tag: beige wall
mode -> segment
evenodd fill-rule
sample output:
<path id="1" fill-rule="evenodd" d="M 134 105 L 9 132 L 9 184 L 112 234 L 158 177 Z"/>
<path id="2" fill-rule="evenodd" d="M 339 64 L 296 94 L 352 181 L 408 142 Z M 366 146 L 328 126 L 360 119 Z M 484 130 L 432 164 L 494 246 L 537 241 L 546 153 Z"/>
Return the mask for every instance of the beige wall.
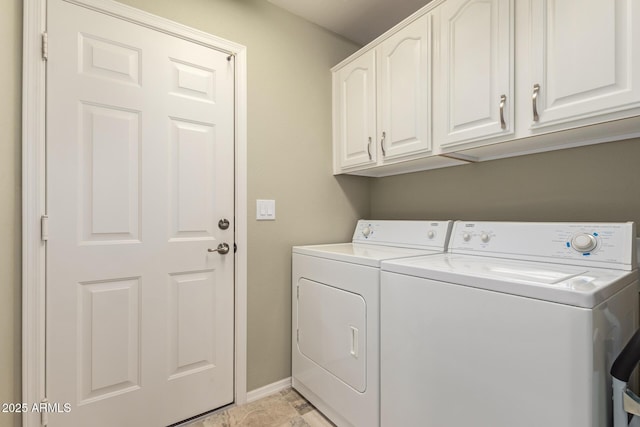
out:
<path id="1" fill-rule="evenodd" d="M 545 221 L 634 221 L 640 225 L 640 140 L 636 139 L 499 160 L 379 179 L 372 181 L 371 192 L 371 215 L 376 218 L 496 220 Z"/>
<path id="2" fill-rule="evenodd" d="M 22 6 L 22 0 L 3 0 L 0 16 L 0 40 L 2 40 L 3 64 L 0 68 L 0 86 L 3 98 L 0 104 L 0 404 L 6 402 L 20 402 L 21 386 L 21 248 L 21 111 Z M 19 415 L 0 413 L 0 426 L 20 426 L 20 419 Z"/>
<path id="3" fill-rule="evenodd" d="M 357 49 L 356 45 L 273 6 L 265 0 L 123 0 L 127 4 L 245 45 L 248 49 L 248 178 L 249 231 L 248 336 L 248 391 L 290 376 L 290 246 L 296 244 L 348 240 L 355 220 L 369 214 L 369 182 L 364 178 L 331 176 L 331 78 L 329 68 Z M 0 402 L 20 402 L 20 314 L 20 196 L 20 114 L 22 0 L 4 0 L 0 21 L 0 36 L 6 61 L 0 69 L 0 83 L 3 90 L 3 101 L 0 105 L 2 140 L 0 151 L 0 272 L 2 288 L 0 303 Z M 274 198 L 277 204 L 277 221 L 255 222 L 255 202 L 256 198 Z M 19 418 L 0 413 L 0 427 L 19 425 Z"/>

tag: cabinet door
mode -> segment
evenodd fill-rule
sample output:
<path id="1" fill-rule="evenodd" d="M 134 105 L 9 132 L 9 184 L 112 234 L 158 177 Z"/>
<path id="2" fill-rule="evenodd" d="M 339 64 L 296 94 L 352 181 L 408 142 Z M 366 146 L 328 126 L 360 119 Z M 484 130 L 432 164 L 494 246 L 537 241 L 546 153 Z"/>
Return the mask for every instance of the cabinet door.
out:
<path id="1" fill-rule="evenodd" d="M 440 55 L 436 82 L 435 122 L 435 138 L 442 147 L 453 146 L 471 141 L 512 134 L 514 130 L 513 73 L 513 27 L 514 17 L 512 0 L 449 0 L 440 6 L 438 18 Z"/>
<path id="2" fill-rule="evenodd" d="M 379 106 L 378 110 L 380 151 L 384 160 L 431 150 L 430 131 L 431 125 L 430 108 L 431 58 L 431 15 L 425 15 L 399 31 L 384 41 L 378 49 L 380 53 L 379 64 Z"/>
<path id="3" fill-rule="evenodd" d="M 602 115 L 640 106 L 640 8 L 637 0 L 531 0 L 530 18 L 531 34 L 531 81 L 528 89 L 531 97 L 534 92 L 534 85 L 538 85 L 536 104 L 538 119 L 534 119 L 532 98 L 525 99 L 526 107 L 530 113 L 530 126 L 534 128 Z"/>
<path id="4" fill-rule="evenodd" d="M 339 173 L 342 169 L 372 164 L 376 163 L 375 139 L 376 135 L 376 95 L 375 50 L 364 53 L 364 54 L 334 73 L 334 138 L 335 172 Z"/>

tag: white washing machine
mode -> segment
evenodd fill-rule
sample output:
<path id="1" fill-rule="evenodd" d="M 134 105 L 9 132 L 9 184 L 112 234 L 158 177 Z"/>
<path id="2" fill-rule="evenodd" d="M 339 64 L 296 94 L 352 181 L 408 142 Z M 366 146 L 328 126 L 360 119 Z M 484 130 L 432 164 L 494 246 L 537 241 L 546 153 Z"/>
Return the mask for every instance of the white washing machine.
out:
<path id="1" fill-rule="evenodd" d="M 338 426 L 379 427 L 379 319 L 380 263 L 384 260 L 438 254 L 445 251 L 452 223 L 448 221 L 371 221 L 359 220 L 351 243 L 292 247 L 292 386 Z"/>
<path id="2" fill-rule="evenodd" d="M 455 222 L 447 254 L 382 262 L 381 282 L 381 426 L 386 427 L 408 426 L 441 427 L 603 427 L 611 425 L 611 385 L 609 370 L 613 361 L 638 326 L 638 281 L 634 224 Z"/>

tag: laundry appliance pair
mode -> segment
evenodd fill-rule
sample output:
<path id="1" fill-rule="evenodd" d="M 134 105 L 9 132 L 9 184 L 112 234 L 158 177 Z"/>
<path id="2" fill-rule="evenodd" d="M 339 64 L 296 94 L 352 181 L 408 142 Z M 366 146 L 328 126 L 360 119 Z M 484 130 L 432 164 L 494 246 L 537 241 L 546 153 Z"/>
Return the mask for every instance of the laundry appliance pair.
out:
<path id="1" fill-rule="evenodd" d="M 360 221 L 357 226 L 351 243 L 293 247 L 292 386 L 338 426 L 384 426 L 419 425 L 428 427 L 513 426 L 603 427 L 611 424 L 610 364 L 638 326 L 638 281 L 634 223 L 540 223 L 445 221 Z"/>

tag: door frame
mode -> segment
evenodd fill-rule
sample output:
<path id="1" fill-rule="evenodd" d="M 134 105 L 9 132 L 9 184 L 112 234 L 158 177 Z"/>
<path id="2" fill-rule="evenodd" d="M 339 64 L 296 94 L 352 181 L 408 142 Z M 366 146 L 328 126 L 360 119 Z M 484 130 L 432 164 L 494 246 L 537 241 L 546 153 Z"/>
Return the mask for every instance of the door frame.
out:
<path id="1" fill-rule="evenodd" d="M 22 143 L 22 402 L 31 406 L 46 398 L 46 352 L 46 244 L 43 239 L 42 218 L 47 213 L 46 177 L 46 62 L 43 58 L 44 46 L 42 34 L 46 32 L 47 0 L 24 0 L 23 17 Z M 245 403 L 247 399 L 246 381 L 247 341 L 247 68 L 246 47 L 172 21 L 111 0 L 63 0 L 71 3 L 233 55 L 235 59 L 235 239 L 237 246 L 235 257 L 234 345 L 234 403 L 239 404 Z M 41 414 L 28 411 L 22 414 L 22 426 L 27 427 L 41 426 Z"/>

